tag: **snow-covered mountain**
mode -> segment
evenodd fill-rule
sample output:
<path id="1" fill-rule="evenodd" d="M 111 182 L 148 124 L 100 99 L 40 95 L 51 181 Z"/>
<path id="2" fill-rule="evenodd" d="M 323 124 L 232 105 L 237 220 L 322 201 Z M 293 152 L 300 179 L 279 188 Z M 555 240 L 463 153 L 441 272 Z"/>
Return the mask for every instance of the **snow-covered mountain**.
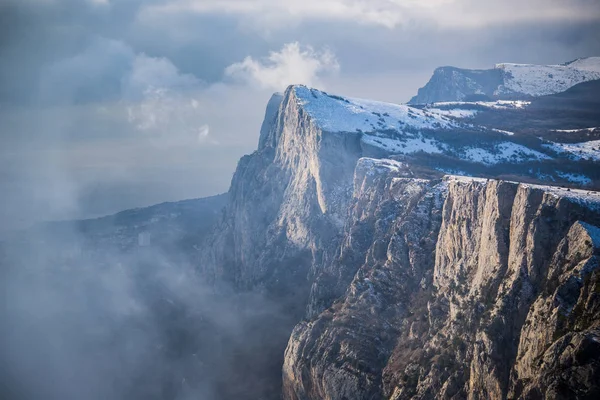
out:
<path id="1" fill-rule="evenodd" d="M 431 79 L 423 88 L 419 89 L 418 94 L 410 100 L 409 104 L 422 104 L 446 101 L 458 101 L 478 99 L 525 99 L 562 92 L 579 83 L 594 80 L 600 79 L 600 57 L 588 57 L 579 59 L 560 65 L 544 65 L 501 63 L 488 70 L 476 70 L 451 67 L 441 67 L 436 69 Z"/>
<path id="2" fill-rule="evenodd" d="M 344 97 L 296 85 L 272 100 L 281 102 L 275 114 L 267 111 L 258 149 L 241 160 L 231 184 L 229 202 L 217 227 L 202 249 L 200 265 L 208 276 L 234 283 L 239 290 L 255 288 L 268 294 L 299 320 L 290 335 L 283 362 L 283 400 L 567 398 L 575 390 L 585 398 L 597 398 L 599 369 L 595 356 L 599 353 L 598 296 L 591 294 L 600 280 L 598 236 L 600 223 L 600 193 L 588 189 L 598 184 L 600 166 L 594 158 L 574 157 L 580 149 L 593 152 L 593 145 L 574 145 L 599 139 L 594 127 L 599 125 L 597 83 L 585 82 L 564 93 L 519 101 L 460 102 L 414 107 Z M 585 190 L 549 186 L 554 181 Z"/>

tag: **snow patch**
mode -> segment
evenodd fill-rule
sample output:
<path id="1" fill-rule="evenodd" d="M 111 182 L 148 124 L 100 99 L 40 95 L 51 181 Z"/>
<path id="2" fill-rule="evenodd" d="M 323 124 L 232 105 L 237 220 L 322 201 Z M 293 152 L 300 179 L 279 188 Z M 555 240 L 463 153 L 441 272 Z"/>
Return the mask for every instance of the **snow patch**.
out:
<path id="1" fill-rule="evenodd" d="M 564 173 L 556 170 L 556 174 L 562 178 L 568 180 L 569 182 L 576 183 L 583 185 L 588 185 L 592 183 L 592 180 L 588 177 L 582 174 Z"/>
<path id="2" fill-rule="evenodd" d="M 478 112 L 477 110 L 469 109 L 449 109 L 431 108 L 427 108 L 428 111 L 434 113 L 448 117 L 456 118 L 461 119 L 473 118 Z"/>
<path id="3" fill-rule="evenodd" d="M 600 228 L 581 221 L 577 222 L 585 229 L 592 240 L 595 248 L 600 248 Z"/>
<path id="4" fill-rule="evenodd" d="M 525 108 L 531 104 L 531 101 L 515 100 L 499 100 L 495 101 L 481 101 L 469 102 L 461 101 L 443 102 L 439 102 L 433 103 L 432 107 L 435 109 L 437 107 L 452 107 L 452 106 L 465 108 L 472 107 L 480 107 L 492 109 L 499 109 L 503 110 L 516 109 L 521 109 Z M 449 110 L 441 110 L 444 111 L 451 111 Z"/>
<path id="5" fill-rule="evenodd" d="M 564 130 L 559 129 L 551 130 L 555 132 L 570 133 L 576 133 L 589 132 L 593 132 L 596 130 L 600 130 L 600 127 L 593 127 L 589 128 L 574 129 Z"/>
<path id="6" fill-rule="evenodd" d="M 488 165 L 492 165 L 504 162 L 522 162 L 534 160 L 552 159 L 545 154 L 539 152 L 518 144 L 510 142 L 503 142 L 494 146 L 493 151 L 481 148 L 472 147 L 465 150 L 464 158 L 470 161 Z"/>
<path id="7" fill-rule="evenodd" d="M 357 166 L 357 168 L 362 168 L 368 170 L 367 174 L 371 175 L 373 171 L 379 170 L 381 172 L 389 171 L 394 172 L 406 171 L 408 166 L 404 163 L 395 160 L 387 159 L 377 159 L 364 157 L 359 159 Z"/>
<path id="8" fill-rule="evenodd" d="M 600 72 L 600 57 L 587 57 L 585 58 L 581 58 L 573 61 L 566 64 L 567 66 L 581 70 L 597 72 Z"/>
<path id="9" fill-rule="evenodd" d="M 594 161 L 600 161 L 600 140 L 594 140 L 580 143 L 563 143 L 551 142 L 542 145 L 558 153 L 567 155 L 570 158 L 575 160 L 590 159 Z"/>
<path id="10" fill-rule="evenodd" d="M 470 176 L 456 175 L 448 175 L 444 177 L 444 180 L 448 182 L 469 183 L 473 182 L 482 183 L 486 183 L 490 180 L 486 178 L 479 178 Z"/>
<path id="11" fill-rule="evenodd" d="M 509 136 L 513 136 L 514 134 L 514 132 L 507 131 L 494 128 L 491 129 L 496 132 L 503 133 Z"/>
<path id="12" fill-rule="evenodd" d="M 427 138 L 425 138 L 419 135 L 416 137 L 390 138 L 369 135 L 365 135 L 361 139 L 363 143 L 380 148 L 395 154 L 411 154 L 419 152 L 423 152 L 431 154 L 440 154 L 447 151 L 447 146 L 443 143 Z"/>

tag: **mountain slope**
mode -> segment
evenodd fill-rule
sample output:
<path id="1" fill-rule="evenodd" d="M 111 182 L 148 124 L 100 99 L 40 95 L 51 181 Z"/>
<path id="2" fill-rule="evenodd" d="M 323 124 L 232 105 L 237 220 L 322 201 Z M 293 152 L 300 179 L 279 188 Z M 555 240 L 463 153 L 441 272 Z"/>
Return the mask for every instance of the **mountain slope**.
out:
<path id="1" fill-rule="evenodd" d="M 431 79 L 423 88 L 419 89 L 418 94 L 410 100 L 408 104 L 423 104 L 448 101 L 467 101 L 475 99 L 525 99 L 562 92 L 579 83 L 594 80 L 600 79 L 600 57 L 590 57 L 576 60 L 560 65 L 539 65 L 502 63 L 489 70 L 473 70 L 450 67 L 441 67 L 435 70 Z"/>

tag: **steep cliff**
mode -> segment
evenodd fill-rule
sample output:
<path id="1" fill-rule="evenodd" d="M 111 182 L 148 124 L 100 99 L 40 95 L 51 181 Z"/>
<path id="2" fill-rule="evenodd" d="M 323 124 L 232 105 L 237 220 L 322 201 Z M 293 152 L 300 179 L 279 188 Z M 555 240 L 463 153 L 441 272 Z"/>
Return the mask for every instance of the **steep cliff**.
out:
<path id="1" fill-rule="evenodd" d="M 357 205 L 349 218 L 349 233 L 368 220 L 377 227 L 368 246 L 362 244 L 363 263 L 357 269 L 344 295 L 314 319 L 296 325 L 288 345 L 284 367 L 284 397 L 288 399 L 369 399 L 452 398 L 491 399 L 520 398 L 593 398 L 598 394 L 597 378 L 600 366 L 597 361 L 600 318 L 598 312 L 598 228 L 582 221 L 600 223 L 600 196 L 578 192 L 499 181 L 449 177 L 440 182 L 403 177 L 395 171 L 378 171 L 376 189 L 365 190 L 361 182 L 361 159 L 356 175 L 354 201 Z M 344 243 L 352 243 L 352 234 L 348 233 Z"/>
<path id="2" fill-rule="evenodd" d="M 345 294 L 337 301 L 322 303 L 327 309 L 311 320 L 298 324 L 292 334 L 286 353 L 284 368 L 284 399 L 374 399 L 382 397 L 382 371 L 406 320 L 411 314 L 410 297 L 431 274 L 431 257 L 440 223 L 442 198 L 446 189 L 445 182 L 411 178 L 406 166 L 388 161 L 361 159 L 356 170 L 354 195 L 345 237 L 339 252 L 339 257 L 325 272 L 330 287 L 346 286 Z M 318 293 L 323 292 L 323 277 L 314 283 L 321 287 Z"/>
<path id="3" fill-rule="evenodd" d="M 260 140 L 260 147 L 256 152 L 240 160 L 229 191 L 229 202 L 221 222 L 201 254 L 201 266 L 208 275 L 233 282 L 240 289 L 263 287 L 270 293 L 280 293 L 287 298 L 292 292 L 303 298 L 307 297 L 309 286 L 307 276 L 325 255 L 325 250 L 335 248 L 351 194 L 354 167 L 361 153 L 358 133 L 327 132 L 316 124 L 302 106 L 294 87 L 290 87 L 282 98 L 277 113 L 267 113 Z"/>

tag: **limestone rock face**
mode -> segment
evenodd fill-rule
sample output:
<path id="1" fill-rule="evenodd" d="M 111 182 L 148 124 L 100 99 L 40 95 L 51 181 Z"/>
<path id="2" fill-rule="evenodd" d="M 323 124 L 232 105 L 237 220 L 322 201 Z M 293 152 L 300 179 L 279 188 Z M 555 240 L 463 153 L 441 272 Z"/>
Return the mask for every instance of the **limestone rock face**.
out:
<path id="1" fill-rule="evenodd" d="M 372 167 L 366 190 L 363 169 L 368 160 L 361 160 L 357 167 L 354 196 L 344 240 L 334 264 L 358 265 L 345 260 L 344 255 L 351 251 L 353 259 L 362 259 L 344 294 L 314 318 L 297 325 L 289 341 L 284 364 L 284 399 L 379 399 L 446 398 L 495 399 L 518 398 L 594 398 L 598 392 L 598 329 L 600 322 L 598 310 L 598 228 L 592 225 L 600 221 L 596 203 L 585 203 L 572 192 L 509 182 L 446 177 L 442 182 L 411 178 L 400 169 L 382 172 Z M 351 271 L 346 272 L 328 280 L 337 289 Z"/>
<path id="2" fill-rule="evenodd" d="M 578 221 L 571 228 L 559 245 L 553 256 L 548 273 L 546 290 L 536 300 L 530 309 L 521 331 L 517 358 L 512 372 L 510 392 L 510 397 L 537 398 L 594 398 L 600 396 L 600 392 L 597 383 L 600 378 L 598 367 L 600 352 L 600 334 L 598 320 L 600 314 L 599 281 L 599 228 Z"/>
<path id="3" fill-rule="evenodd" d="M 334 292 L 343 286 L 347 287 L 343 299 L 334 303 L 322 301 L 321 307 L 331 306 L 311 321 L 299 324 L 294 330 L 287 349 L 284 367 L 284 397 L 291 399 L 331 399 L 338 398 L 355 399 L 382 398 L 381 372 L 388 358 L 406 318 L 411 314 L 409 294 L 431 275 L 432 262 L 431 257 L 441 218 L 442 197 L 446 187 L 443 181 L 431 181 L 406 177 L 411 174 L 404 166 L 396 163 L 361 158 L 357 166 L 355 177 L 355 190 L 345 237 L 337 258 L 323 273 L 327 278 L 319 277 L 312 288 L 320 287 L 319 291 L 313 290 L 313 296 L 324 291 L 324 279 Z"/>

